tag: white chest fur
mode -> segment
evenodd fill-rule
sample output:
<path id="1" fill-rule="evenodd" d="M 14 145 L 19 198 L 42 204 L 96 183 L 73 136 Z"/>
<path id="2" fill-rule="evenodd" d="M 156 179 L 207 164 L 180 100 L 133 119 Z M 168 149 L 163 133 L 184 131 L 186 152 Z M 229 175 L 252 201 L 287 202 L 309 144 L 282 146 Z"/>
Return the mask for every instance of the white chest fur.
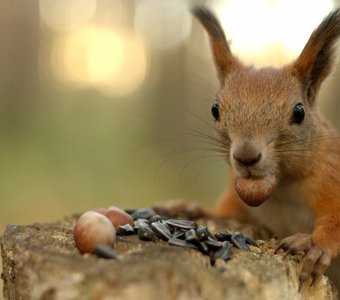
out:
<path id="1" fill-rule="evenodd" d="M 279 239 L 296 233 L 311 233 L 313 229 L 313 220 L 310 208 L 304 202 L 298 187 L 299 184 L 291 181 L 283 180 L 279 185 L 278 189 L 270 199 L 258 207 L 253 208 L 249 206 L 247 209 L 250 215 L 259 223 L 263 224 L 273 231 L 273 232 Z"/>

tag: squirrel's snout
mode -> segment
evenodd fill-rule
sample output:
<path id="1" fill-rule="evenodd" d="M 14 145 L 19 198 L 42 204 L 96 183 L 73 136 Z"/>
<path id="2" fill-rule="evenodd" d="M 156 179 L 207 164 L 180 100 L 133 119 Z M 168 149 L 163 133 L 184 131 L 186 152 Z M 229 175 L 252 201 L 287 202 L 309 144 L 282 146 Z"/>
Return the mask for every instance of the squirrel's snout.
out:
<path id="1" fill-rule="evenodd" d="M 242 144 L 237 146 L 234 150 L 232 154 L 234 160 L 242 167 L 250 167 L 255 165 L 261 160 L 262 154 L 252 143 L 246 142 Z"/>

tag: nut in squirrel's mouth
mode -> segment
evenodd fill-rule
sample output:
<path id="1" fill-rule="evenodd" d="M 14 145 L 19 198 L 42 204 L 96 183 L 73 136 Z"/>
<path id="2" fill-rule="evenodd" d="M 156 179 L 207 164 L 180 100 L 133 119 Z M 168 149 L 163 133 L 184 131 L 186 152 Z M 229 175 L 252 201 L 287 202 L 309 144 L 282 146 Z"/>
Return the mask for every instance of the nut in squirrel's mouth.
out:
<path id="1" fill-rule="evenodd" d="M 265 201 L 274 193 L 277 187 L 277 177 L 271 174 L 261 178 L 245 177 L 240 176 L 235 178 L 235 188 L 239 196 L 242 200 L 244 202 L 248 205 L 254 207 L 261 205 Z"/>

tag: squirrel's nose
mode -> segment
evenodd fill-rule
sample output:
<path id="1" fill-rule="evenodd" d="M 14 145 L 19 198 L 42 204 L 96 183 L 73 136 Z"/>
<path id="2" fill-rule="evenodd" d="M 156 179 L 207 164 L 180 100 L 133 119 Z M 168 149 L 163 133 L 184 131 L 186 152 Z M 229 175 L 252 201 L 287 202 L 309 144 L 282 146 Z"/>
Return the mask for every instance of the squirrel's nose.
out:
<path id="1" fill-rule="evenodd" d="M 242 166 L 249 167 L 254 165 L 260 161 L 262 155 L 261 153 L 255 146 L 248 142 L 247 142 L 242 145 L 240 145 L 234 150 L 233 154 L 233 158 Z"/>

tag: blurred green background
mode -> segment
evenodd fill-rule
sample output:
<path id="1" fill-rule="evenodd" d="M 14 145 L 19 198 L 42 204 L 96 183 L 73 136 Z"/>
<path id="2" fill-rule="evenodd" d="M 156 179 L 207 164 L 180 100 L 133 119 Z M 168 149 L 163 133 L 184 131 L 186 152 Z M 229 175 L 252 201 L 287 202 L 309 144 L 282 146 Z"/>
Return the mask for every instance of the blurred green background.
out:
<path id="1" fill-rule="evenodd" d="M 44 0 L 2 1 L 0 13 L 0 182 L 0 230 L 4 230 L 6 224 L 21 224 L 56 220 L 73 213 L 97 207 L 116 205 L 124 208 L 148 206 L 168 199 L 181 198 L 211 206 L 226 184 L 225 164 L 218 158 L 218 154 L 202 135 L 214 135 L 210 106 L 219 87 L 206 34 L 200 25 L 190 17 L 189 8 L 196 1 L 174 0 L 163 1 L 153 0 Z M 282 66 L 298 55 L 313 29 L 332 8 L 340 4 L 336 1 L 276 1 L 272 0 L 242 1 L 204 1 L 219 14 L 233 50 L 244 61 L 260 66 L 272 64 Z M 338 122 L 339 105 L 338 101 L 340 70 L 337 66 L 331 80 L 326 81 L 319 99 L 323 110 L 334 122 Z"/>

